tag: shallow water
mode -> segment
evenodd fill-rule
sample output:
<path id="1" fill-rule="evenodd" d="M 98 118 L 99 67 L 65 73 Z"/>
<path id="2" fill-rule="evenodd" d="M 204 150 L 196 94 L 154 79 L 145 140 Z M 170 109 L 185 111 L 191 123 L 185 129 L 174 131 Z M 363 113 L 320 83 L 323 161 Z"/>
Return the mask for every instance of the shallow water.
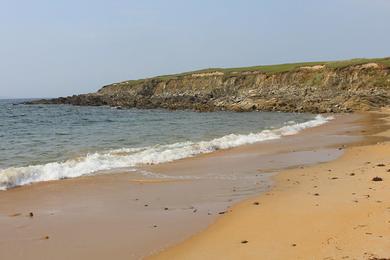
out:
<path id="1" fill-rule="evenodd" d="M 0 100 L 0 189 L 36 182 L 81 176 L 99 171 L 120 168 L 133 168 L 139 165 L 165 162 L 250 143 L 279 138 L 284 135 L 294 134 L 303 129 L 324 123 L 327 119 L 311 114 L 260 112 L 239 113 L 229 112 L 219 112 L 201 113 L 189 111 L 143 110 L 134 109 L 120 110 L 107 107 L 82 107 L 62 105 L 12 105 L 22 100 Z"/>

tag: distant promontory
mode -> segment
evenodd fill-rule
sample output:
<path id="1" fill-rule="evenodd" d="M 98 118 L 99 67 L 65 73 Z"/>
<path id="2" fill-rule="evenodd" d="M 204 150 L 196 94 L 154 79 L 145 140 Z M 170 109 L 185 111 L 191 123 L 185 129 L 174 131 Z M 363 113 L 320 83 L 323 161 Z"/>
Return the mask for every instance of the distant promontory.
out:
<path id="1" fill-rule="evenodd" d="M 160 76 L 146 79 L 132 80 L 116 83 L 105 86 L 95 93 L 84 94 L 58 98 L 31 101 L 30 104 L 65 104 L 85 106 L 109 106 L 121 108 L 137 108 L 148 109 L 155 108 L 178 109 L 190 109 L 198 111 L 216 111 L 220 110 L 243 111 L 255 111 L 310 112 L 316 113 L 337 112 L 346 112 L 370 110 L 390 105 L 390 57 L 377 59 L 356 59 L 344 61 L 324 62 L 311 62 L 227 69 L 213 68 L 173 75 Z"/>

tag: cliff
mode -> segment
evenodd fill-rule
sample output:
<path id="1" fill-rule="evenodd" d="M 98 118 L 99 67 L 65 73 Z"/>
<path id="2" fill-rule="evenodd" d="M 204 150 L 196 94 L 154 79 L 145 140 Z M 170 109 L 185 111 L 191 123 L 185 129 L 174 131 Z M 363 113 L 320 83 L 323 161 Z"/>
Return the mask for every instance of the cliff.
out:
<path id="1" fill-rule="evenodd" d="M 267 111 L 300 112 L 312 112 L 316 113 L 331 112 L 349 112 L 374 109 L 390 105 L 390 57 L 381 59 L 358 59 L 346 61 L 330 62 L 316 62 L 229 69 L 210 69 L 174 75 L 163 76 L 147 79 L 126 81 L 105 86 L 95 93 L 45 100 L 41 100 L 30 102 L 36 104 L 65 104 L 99 106 L 104 105 L 125 108 L 149 108 L 190 109 L 201 111 L 228 110 L 239 111 L 250 111 L 254 110 Z"/>

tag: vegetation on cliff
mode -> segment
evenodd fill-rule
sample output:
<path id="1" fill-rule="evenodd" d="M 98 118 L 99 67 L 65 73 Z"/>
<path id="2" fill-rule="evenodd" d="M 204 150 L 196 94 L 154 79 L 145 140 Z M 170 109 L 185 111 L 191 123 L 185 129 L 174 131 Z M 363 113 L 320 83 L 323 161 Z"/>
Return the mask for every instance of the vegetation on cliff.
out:
<path id="1" fill-rule="evenodd" d="M 311 62 L 224 69 L 220 68 L 213 68 L 178 74 L 161 76 L 145 79 L 125 81 L 105 86 L 96 93 L 46 100 L 33 101 L 35 103 L 86 105 L 104 105 L 120 107 L 183 109 L 192 109 L 200 111 L 226 110 L 243 111 L 259 110 L 264 111 L 305 112 L 321 113 L 326 112 L 348 112 L 373 109 L 390 105 L 390 58 L 381 58 L 377 59 L 356 59 L 344 61 L 322 62 Z"/>

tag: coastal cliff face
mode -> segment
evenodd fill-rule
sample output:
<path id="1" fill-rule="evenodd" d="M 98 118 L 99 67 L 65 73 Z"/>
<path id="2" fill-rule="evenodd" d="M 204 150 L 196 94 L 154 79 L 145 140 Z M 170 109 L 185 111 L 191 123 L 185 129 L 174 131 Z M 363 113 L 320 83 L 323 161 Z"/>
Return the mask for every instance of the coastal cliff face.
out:
<path id="1" fill-rule="evenodd" d="M 377 63 L 367 63 L 339 68 L 328 67 L 324 65 L 302 66 L 286 71 L 278 72 L 265 72 L 258 70 L 220 71 L 211 69 L 205 72 L 198 72 L 117 83 L 105 86 L 95 93 L 45 100 L 34 101 L 33 103 L 46 104 L 65 104 L 98 106 L 105 105 L 124 108 L 156 108 L 179 109 L 191 109 L 199 111 L 229 110 L 236 111 L 254 111 L 311 112 L 315 113 L 336 112 L 348 112 L 374 109 L 390 105 L 390 67 Z"/>

